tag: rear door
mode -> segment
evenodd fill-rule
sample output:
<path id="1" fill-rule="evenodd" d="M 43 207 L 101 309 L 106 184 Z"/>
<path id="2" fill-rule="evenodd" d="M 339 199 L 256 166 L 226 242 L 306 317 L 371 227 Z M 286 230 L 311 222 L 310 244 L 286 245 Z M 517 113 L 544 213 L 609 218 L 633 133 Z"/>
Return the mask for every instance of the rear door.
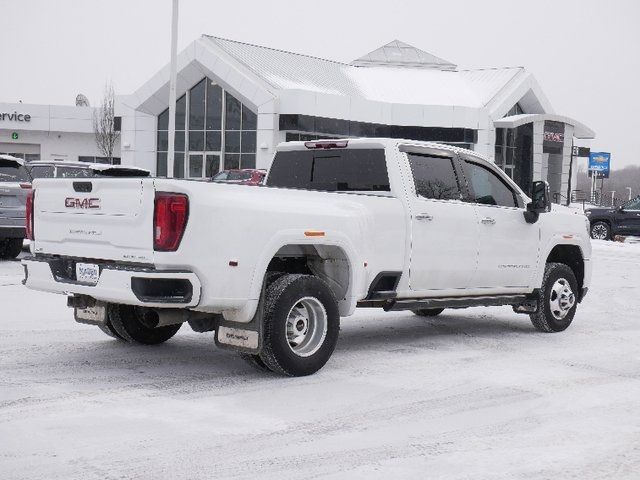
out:
<path id="1" fill-rule="evenodd" d="M 511 287 L 525 287 L 529 285 L 537 264 L 539 241 L 539 225 L 527 223 L 524 217 L 524 203 L 518 199 L 517 193 L 502 177 L 499 172 L 484 162 L 471 156 L 462 155 L 461 160 L 470 196 L 468 200 L 476 209 L 478 220 L 478 233 L 479 249 L 478 266 L 470 286 L 500 290 Z"/>
<path id="2" fill-rule="evenodd" d="M 153 231 L 154 185 L 152 179 L 130 178 L 57 178 L 36 180 L 34 184 L 35 194 L 34 210 L 35 214 L 35 252 L 75 257 L 151 263 L 153 259 Z"/>
<path id="3" fill-rule="evenodd" d="M 31 179 L 25 167 L 20 163 L 13 160 L 0 158 L 0 226 L 7 226 L 11 227 L 20 226 L 24 226 L 26 196 L 30 186 Z"/>
<path id="4" fill-rule="evenodd" d="M 429 291 L 463 289 L 468 287 L 476 269 L 478 253 L 478 223 L 473 205 L 463 202 L 462 186 L 460 180 L 461 172 L 456 168 L 455 159 L 451 152 L 443 150 L 430 155 L 407 152 L 413 178 L 414 191 L 410 192 L 411 230 L 410 288 L 414 291 Z"/>

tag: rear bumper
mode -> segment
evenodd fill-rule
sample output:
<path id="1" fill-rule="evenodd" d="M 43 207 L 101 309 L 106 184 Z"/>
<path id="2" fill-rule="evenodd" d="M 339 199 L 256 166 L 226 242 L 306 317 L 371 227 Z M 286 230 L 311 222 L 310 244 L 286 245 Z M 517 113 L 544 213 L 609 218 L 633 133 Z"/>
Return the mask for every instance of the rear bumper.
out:
<path id="1" fill-rule="evenodd" d="M 25 234 L 24 219 L 17 221 L 13 221 L 13 219 L 0 219 L 0 239 L 7 238 L 25 238 Z"/>
<path id="2" fill-rule="evenodd" d="M 100 268 L 100 276 L 96 285 L 80 284 L 71 277 L 61 274 L 60 261 L 73 265 L 74 260 L 49 258 L 28 257 L 22 261 L 25 271 L 24 284 L 30 289 L 62 294 L 86 295 L 104 302 L 162 308 L 192 308 L 198 305 L 201 294 L 201 283 L 196 274 L 188 271 L 160 270 L 144 267 L 101 264 L 97 261 Z"/>

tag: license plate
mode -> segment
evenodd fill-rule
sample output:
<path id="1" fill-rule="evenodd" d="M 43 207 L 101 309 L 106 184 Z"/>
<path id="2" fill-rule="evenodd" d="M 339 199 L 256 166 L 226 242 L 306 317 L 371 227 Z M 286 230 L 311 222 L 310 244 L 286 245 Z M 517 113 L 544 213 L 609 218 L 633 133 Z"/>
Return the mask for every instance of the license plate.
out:
<path id="1" fill-rule="evenodd" d="M 95 306 L 84 308 L 75 308 L 75 318 L 79 323 L 83 323 L 99 325 L 104 323 L 106 319 L 106 309 L 104 305 L 100 304 L 93 305 Z"/>
<path id="2" fill-rule="evenodd" d="M 76 266 L 76 280 L 80 283 L 91 285 L 97 285 L 99 278 L 99 266 L 95 264 L 77 263 Z"/>

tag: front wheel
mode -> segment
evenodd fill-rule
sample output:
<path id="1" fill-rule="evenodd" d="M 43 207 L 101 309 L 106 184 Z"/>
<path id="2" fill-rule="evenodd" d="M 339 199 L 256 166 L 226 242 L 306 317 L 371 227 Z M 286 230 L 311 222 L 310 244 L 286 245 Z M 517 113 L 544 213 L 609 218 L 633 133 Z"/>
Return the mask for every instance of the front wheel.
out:
<path id="1" fill-rule="evenodd" d="M 337 302 L 332 292 L 325 282 L 311 275 L 287 274 L 278 278 L 267 287 L 264 315 L 263 342 L 260 358 L 265 366 L 276 373 L 289 376 L 303 376 L 313 374 L 325 365 L 333 352 L 337 343 L 340 319 Z"/>
<path id="2" fill-rule="evenodd" d="M 609 240 L 612 238 L 611 233 L 611 228 L 607 223 L 600 221 L 594 223 L 591 227 L 591 238 L 601 240 Z"/>
<path id="3" fill-rule="evenodd" d="M 578 287 L 576 278 L 571 268 L 564 264 L 558 263 L 548 263 L 546 266 L 542 286 L 538 295 L 539 308 L 537 313 L 530 315 L 532 323 L 537 330 L 544 332 L 558 332 L 566 330 L 572 322 L 577 308 L 577 301 Z"/>

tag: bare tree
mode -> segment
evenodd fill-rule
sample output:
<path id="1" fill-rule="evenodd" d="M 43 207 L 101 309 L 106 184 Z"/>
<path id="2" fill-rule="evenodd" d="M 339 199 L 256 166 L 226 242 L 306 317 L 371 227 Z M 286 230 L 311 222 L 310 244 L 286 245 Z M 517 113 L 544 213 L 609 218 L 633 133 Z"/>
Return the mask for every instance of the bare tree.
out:
<path id="1" fill-rule="evenodd" d="M 120 132 L 115 130 L 115 94 L 112 82 L 105 83 L 104 96 L 101 105 L 94 110 L 93 119 L 93 127 L 97 146 L 101 153 L 109 159 L 109 164 L 113 163 L 113 157 L 115 146 L 120 136 Z"/>

